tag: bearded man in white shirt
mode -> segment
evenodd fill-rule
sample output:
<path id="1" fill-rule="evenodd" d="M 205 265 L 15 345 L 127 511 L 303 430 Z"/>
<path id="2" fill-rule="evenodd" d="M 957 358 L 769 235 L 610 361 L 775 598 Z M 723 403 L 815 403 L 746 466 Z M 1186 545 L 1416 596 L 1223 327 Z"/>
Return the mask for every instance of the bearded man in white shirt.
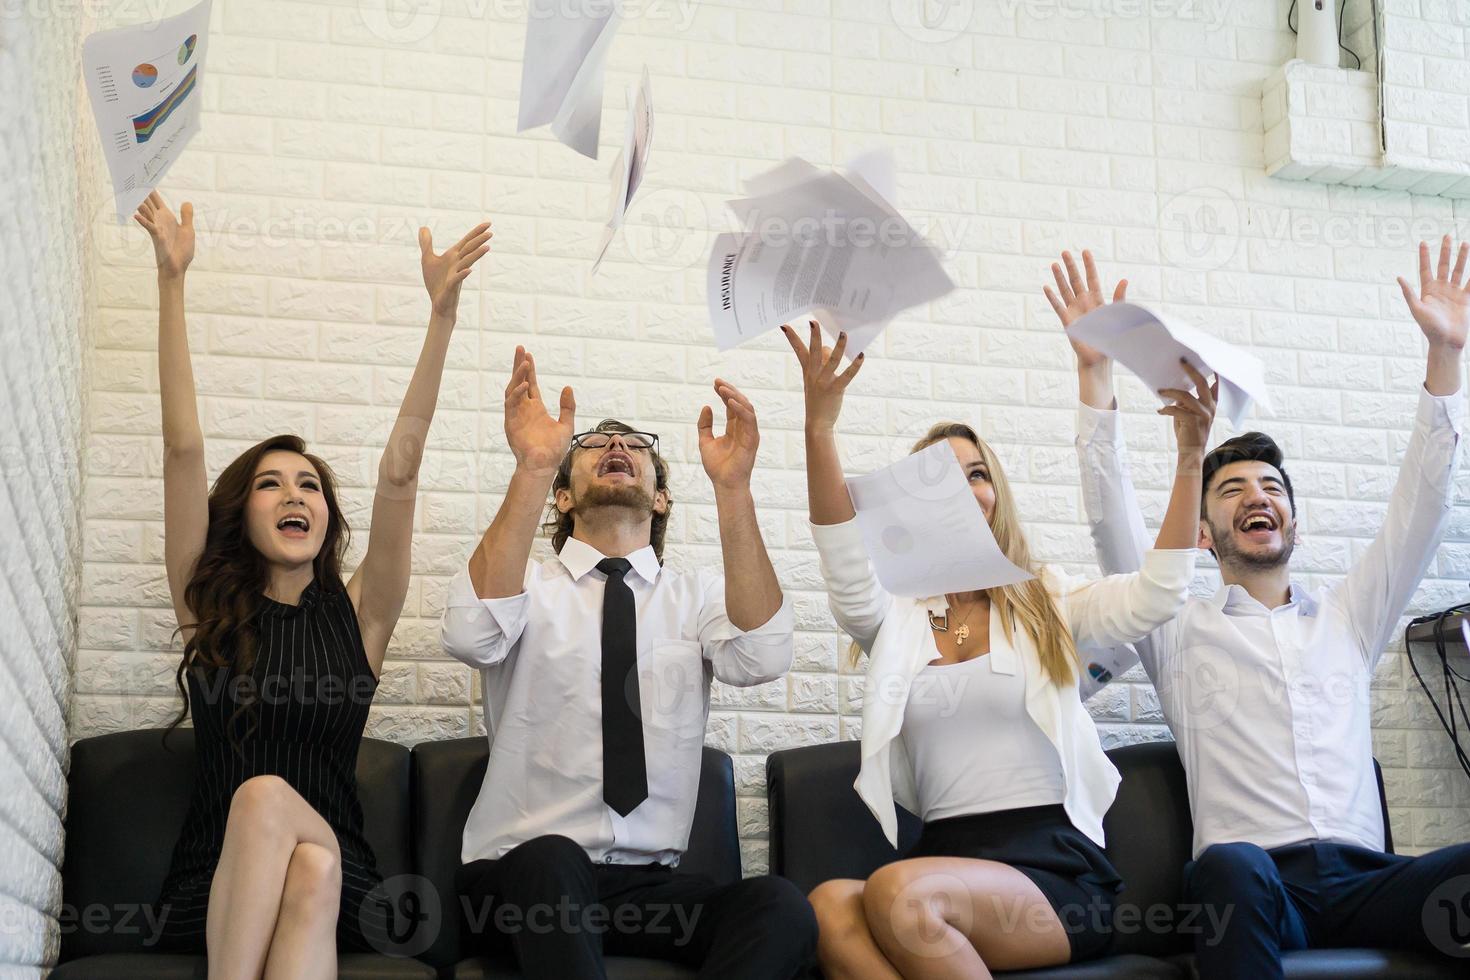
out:
<path id="1" fill-rule="evenodd" d="M 716 437 L 708 405 L 699 416 L 699 447 L 718 515 L 724 575 L 663 567 L 662 549 L 671 503 L 667 468 L 656 437 L 610 419 L 575 436 L 573 392 L 563 388 L 557 419 L 543 405 L 533 357 L 519 347 L 506 393 L 505 432 L 517 464 L 498 514 L 451 587 L 441 628 L 446 651 L 479 671 L 490 750 L 486 776 L 465 828 L 458 888 L 486 950 L 513 950 L 525 977 L 605 978 L 604 954 L 681 961 L 706 977 L 782 980 L 802 972 L 815 952 L 816 919 L 805 897 L 787 880 L 765 875 L 724 887 L 702 876 L 673 873 L 690 835 L 698 788 L 711 678 L 743 687 L 783 676 L 792 663 L 794 618 L 762 542 L 749 483 L 759 441 L 755 412 L 746 397 L 723 380 L 713 386 L 728 413 L 725 434 Z M 554 558 L 539 564 L 528 557 L 549 495 Z"/>
<path id="2" fill-rule="evenodd" d="M 1196 950 L 1201 978 L 1282 978 L 1282 952 L 1321 947 L 1410 948 L 1464 957 L 1470 914 L 1470 843 L 1413 858 L 1384 853 L 1385 835 L 1371 739 L 1370 688 L 1373 672 L 1440 541 L 1450 515 L 1465 415 L 1462 360 L 1470 311 L 1464 276 L 1470 246 L 1462 244 L 1452 273 L 1449 236 L 1432 271 L 1428 246 L 1420 245 L 1420 290 L 1399 279 L 1412 315 L 1429 342 L 1428 361 L 1413 430 L 1381 530 L 1340 581 L 1311 591 L 1291 580 L 1289 563 L 1296 540 L 1298 512 L 1280 448 L 1262 433 L 1248 433 L 1223 443 L 1205 458 L 1199 544 L 1219 560 L 1222 585 L 1212 598 L 1193 598 L 1174 620 L 1134 646 L 1153 683 L 1185 768 L 1195 829 L 1194 858 L 1185 868 L 1185 900 L 1231 913 L 1219 935 L 1197 935 Z M 1108 358 L 1074 341 L 1079 367 L 1079 447 L 1085 504 L 1103 571 L 1113 574 L 1137 568 L 1147 542 L 1126 463 Z M 1085 280 L 1069 252 L 1063 254 L 1066 270 L 1052 266 L 1058 289 L 1045 291 L 1065 327 L 1104 301 L 1092 255 L 1084 253 Z M 1125 297 L 1126 280 L 1114 292 L 1114 301 Z"/>

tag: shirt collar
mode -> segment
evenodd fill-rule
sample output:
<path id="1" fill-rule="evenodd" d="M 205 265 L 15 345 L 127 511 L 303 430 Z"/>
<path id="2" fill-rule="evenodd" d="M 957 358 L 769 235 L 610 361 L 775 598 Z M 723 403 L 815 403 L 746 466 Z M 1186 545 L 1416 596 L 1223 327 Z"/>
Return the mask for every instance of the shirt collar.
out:
<path id="1" fill-rule="evenodd" d="M 1240 584 L 1223 584 L 1212 597 L 1211 601 L 1219 610 L 1227 612 L 1233 607 L 1237 609 L 1247 603 L 1261 606 Z M 1288 589 L 1288 602 L 1286 608 L 1295 605 L 1303 616 L 1316 617 L 1318 610 L 1318 603 L 1310 594 L 1295 583 L 1290 583 Z"/>
<path id="2" fill-rule="evenodd" d="M 579 580 L 606 557 L 589 544 L 573 537 L 567 537 L 557 558 L 575 581 Z M 653 584 L 662 568 L 650 544 L 626 556 L 634 571 L 647 582 Z"/>

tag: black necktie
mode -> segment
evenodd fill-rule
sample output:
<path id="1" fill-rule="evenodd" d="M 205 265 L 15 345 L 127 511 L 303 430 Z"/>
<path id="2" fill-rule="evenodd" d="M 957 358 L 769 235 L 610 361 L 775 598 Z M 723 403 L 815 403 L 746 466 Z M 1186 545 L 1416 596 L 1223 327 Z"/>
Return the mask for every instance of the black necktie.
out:
<path id="1" fill-rule="evenodd" d="M 623 578 L 632 565 L 625 559 L 608 557 L 595 566 L 607 576 L 603 600 L 601 693 L 602 701 L 604 800 L 620 815 L 626 816 L 647 797 L 648 792 L 637 660 L 637 643 L 634 596 Z"/>

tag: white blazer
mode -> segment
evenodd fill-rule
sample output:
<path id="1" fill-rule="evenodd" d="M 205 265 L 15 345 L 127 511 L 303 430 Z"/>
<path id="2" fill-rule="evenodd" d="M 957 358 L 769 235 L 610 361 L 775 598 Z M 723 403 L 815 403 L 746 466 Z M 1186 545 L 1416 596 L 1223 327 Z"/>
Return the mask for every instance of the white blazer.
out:
<path id="1" fill-rule="evenodd" d="M 939 656 L 927 615 L 945 611 L 948 601 L 942 596 L 920 600 L 891 596 L 876 580 L 855 519 L 838 525 L 810 525 L 835 621 L 869 656 L 862 709 L 861 768 L 854 787 L 879 822 L 891 845 L 897 846 L 897 803 L 917 813 L 914 778 L 900 732 L 911 685 L 921 669 Z M 1000 673 L 1024 672 L 1026 710 L 1058 752 L 1066 782 L 1064 809 L 1075 826 L 1100 846 L 1104 846 L 1103 817 L 1114 799 L 1121 776 L 1104 753 L 1097 730 L 1078 693 L 1081 662 L 1070 685 L 1053 684 L 1043 673 L 1035 646 L 1019 626 L 1006 637 L 998 615 L 990 616 L 990 669 Z M 1141 571 L 1089 580 L 1048 567 L 1041 574 L 1080 647 L 1106 647 L 1136 641 L 1174 617 L 1186 602 L 1195 564 L 1196 549 L 1155 550 L 1146 553 Z"/>

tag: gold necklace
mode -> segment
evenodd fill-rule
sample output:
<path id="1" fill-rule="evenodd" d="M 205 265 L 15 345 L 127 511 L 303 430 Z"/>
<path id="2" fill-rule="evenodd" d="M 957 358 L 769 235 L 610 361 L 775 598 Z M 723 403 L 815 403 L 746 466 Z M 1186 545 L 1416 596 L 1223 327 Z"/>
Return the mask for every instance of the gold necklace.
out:
<path id="1" fill-rule="evenodd" d="M 974 612 L 974 605 L 961 620 L 954 633 L 956 646 L 962 646 L 964 641 L 972 634 L 967 621 L 970 613 Z M 931 628 L 937 632 L 948 632 L 949 612 L 947 608 L 942 623 L 936 621 L 935 615 L 931 611 L 928 615 Z"/>

